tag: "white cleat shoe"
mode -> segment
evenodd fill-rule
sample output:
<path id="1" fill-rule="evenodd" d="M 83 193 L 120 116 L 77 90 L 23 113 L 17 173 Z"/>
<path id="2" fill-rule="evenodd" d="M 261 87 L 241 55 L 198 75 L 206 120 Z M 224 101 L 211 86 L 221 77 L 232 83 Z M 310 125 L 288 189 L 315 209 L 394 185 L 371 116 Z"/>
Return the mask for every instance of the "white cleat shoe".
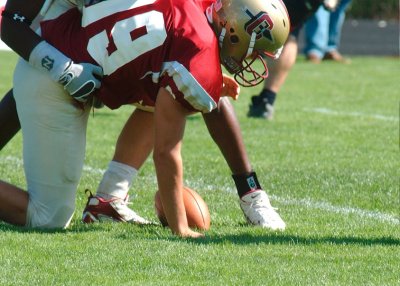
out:
<path id="1" fill-rule="evenodd" d="M 265 191 L 261 190 L 260 189 L 243 196 L 240 200 L 240 206 L 248 222 L 248 223 L 272 230 L 285 230 L 286 225 L 285 223 L 276 211 L 276 209 L 271 206 L 268 196 Z"/>
<path id="2" fill-rule="evenodd" d="M 98 196 L 90 194 L 88 200 L 87 204 L 83 212 L 82 221 L 85 223 L 91 223 L 101 221 L 127 222 L 141 225 L 150 224 L 152 223 L 145 219 L 140 216 L 134 211 L 128 207 L 129 201 L 128 195 L 125 200 L 119 199 L 106 200 Z"/>

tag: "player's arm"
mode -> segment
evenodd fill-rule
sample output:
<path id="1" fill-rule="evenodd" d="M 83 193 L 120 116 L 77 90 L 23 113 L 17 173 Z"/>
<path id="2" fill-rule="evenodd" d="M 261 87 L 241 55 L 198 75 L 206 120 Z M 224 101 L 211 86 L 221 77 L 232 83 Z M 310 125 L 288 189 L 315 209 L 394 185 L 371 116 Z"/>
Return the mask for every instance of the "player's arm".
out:
<path id="1" fill-rule="evenodd" d="M 18 54 L 36 68 L 45 72 L 55 81 L 63 85 L 68 92 L 78 101 L 85 102 L 92 91 L 100 86 L 100 82 L 97 77 L 102 77 L 102 70 L 100 67 L 86 63 L 76 64 L 68 57 L 49 44 L 32 30 L 30 25 L 33 20 L 39 13 L 45 1 L 43 0 L 30 0 L 28 5 L 26 1 L 15 0 L 8 0 L 2 14 L 1 33 L 1 39 Z"/>
<path id="2" fill-rule="evenodd" d="M 156 169 L 158 184 L 164 209 L 168 223 L 173 233 L 179 236 L 186 237 L 198 237 L 202 234 L 193 231 L 189 228 L 182 196 L 183 180 L 183 170 L 181 154 L 181 147 L 186 121 L 186 117 L 189 113 L 181 104 L 174 100 L 171 94 L 165 88 L 160 88 L 155 106 L 154 119 L 154 145 L 153 156 Z"/>
<path id="3" fill-rule="evenodd" d="M 40 36 L 33 32 L 30 26 L 33 20 L 39 13 L 42 6 L 45 1 L 43 0 L 31 0 L 28 5 L 25 1 L 9 0 L 6 4 L 5 9 L 2 16 L 1 35 L 2 40 L 21 56 L 25 60 L 29 61 L 29 56 L 34 47 L 38 45 L 42 40 Z"/>

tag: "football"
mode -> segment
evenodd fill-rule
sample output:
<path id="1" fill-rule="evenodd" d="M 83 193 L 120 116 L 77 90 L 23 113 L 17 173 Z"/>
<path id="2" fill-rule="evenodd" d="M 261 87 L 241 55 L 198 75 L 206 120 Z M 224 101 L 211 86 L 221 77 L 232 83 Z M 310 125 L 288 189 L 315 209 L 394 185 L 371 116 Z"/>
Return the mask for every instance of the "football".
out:
<path id="1" fill-rule="evenodd" d="M 188 187 L 184 187 L 183 192 L 183 196 L 184 202 L 188 223 L 191 228 L 196 228 L 202 230 L 208 230 L 210 227 L 210 215 L 209 210 L 207 205 L 201 196 L 196 192 Z M 163 226 L 168 226 L 168 224 L 163 208 L 159 191 L 157 191 L 155 195 L 154 202 L 156 214 L 160 221 Z"/>

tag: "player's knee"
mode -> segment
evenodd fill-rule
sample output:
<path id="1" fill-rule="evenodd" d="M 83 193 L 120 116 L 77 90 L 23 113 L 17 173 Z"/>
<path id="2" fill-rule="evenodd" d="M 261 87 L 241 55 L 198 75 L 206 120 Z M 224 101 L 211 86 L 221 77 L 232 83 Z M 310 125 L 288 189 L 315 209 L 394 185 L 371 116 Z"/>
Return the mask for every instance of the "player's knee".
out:
<path id="1" fill-rule="evenodd" d="M 74 205 L 62 204 L 55 206 L 47 206 L 30 203 L 28 207 L 27 222 L 26 226 L 30 228 L 45 229 L 62 229 L 68 227 L 73 216 L 75 207 Z"/>

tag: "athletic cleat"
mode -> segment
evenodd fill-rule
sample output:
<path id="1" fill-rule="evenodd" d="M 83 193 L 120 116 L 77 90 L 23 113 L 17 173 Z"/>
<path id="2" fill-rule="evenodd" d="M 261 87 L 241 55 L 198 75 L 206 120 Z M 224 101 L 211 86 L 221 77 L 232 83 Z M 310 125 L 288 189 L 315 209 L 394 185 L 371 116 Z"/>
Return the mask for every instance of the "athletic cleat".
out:
<path id="1" fill-rule="evenodd" d="M 129 196 L 124 200 L 116 198 L 117 199 L 106 200 L 98 196 L 94 196 L 90 193 L 86 206 L 83 212 L 82 219 L 83 223 L 89 223 L 109 221 L 118 222 L 125 222 L 132 223 L 140 225 L 151 224 L 151 222 L 141 217 L 128 207 L 129 201 Z"/>
<path id="2" fill-rule="evenodd" d="M 251 101 L 252 99 L 252 102 L 249 106 L 249 110 L 247 116 L 250 117 L 260 118 L 264 118 L 268 120 L 272 120 L 274 116 L 274 106 L 270 104 L 267 100 L 258 96 L 252 96 Z"/>
<path id="3" fill-rule="evenodd" d="M 266 114 L 264 114 L 264 118 L 266 118 L 268 120 L 273 120 L 274 118 L 274 106 L 268 103 L 267 103 L 265 107 L 266 107 Z"/>
<path id="4" fill-rule="evenodd" d="M 240 206 L 246 218 L 248 223 L 272 230 L 285 230 L 286 225 L 285 223 L 276 211 L 276 209 L 271 206 L 268 196 L 265 191 L 261 190 L 257 190 L 244 195 L 240 200 Z"/>

